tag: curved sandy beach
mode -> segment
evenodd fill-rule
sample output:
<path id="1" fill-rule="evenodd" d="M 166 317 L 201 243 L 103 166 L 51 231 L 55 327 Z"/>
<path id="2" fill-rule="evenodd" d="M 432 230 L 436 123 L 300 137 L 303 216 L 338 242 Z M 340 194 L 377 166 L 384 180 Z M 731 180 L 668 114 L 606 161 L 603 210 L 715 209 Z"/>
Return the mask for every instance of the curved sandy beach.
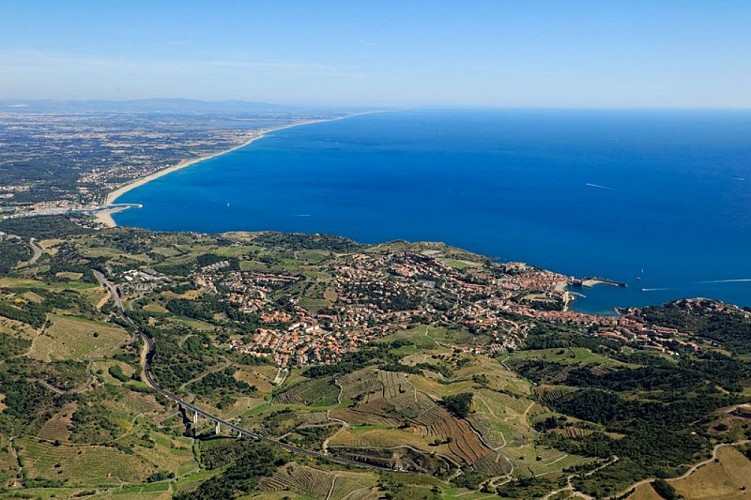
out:
<path id="1" fill-rule="evenodd" d="M 183 160 L 175 165 L 165 168 L 121 186 L 106 195 L 104 206 L 109 206 L 115 203 L 118 198 L 130 191 L 156 179 L 176 171 L 206 160 L 240 149 L 262 138 L 267 134 L 273 132 L 294 127 L 316 123 L 338 120 L 352 116 L 348 116 L 326 119 L 304 120 L 276 127 L 251 131 L 251 137 L 243 143 L 226 150 L 196 158 Z M 111 210 L 102 210 L 97 213 L 96 217 L 100 222 L 109 227 L 116 227 L 112 214 L 123 209 L 114 206 Z"/>

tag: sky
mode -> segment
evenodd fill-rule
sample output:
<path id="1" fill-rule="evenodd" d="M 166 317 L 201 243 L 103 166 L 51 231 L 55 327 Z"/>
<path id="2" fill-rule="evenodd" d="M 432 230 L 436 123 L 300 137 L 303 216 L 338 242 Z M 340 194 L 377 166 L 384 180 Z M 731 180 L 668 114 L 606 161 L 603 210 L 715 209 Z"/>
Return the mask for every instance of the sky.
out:
<path id="1" fill-rule="evenodd" d="M 178 98 L 263 101 L 272 103 L 401 106 L 584 107 L 751 108 L 751 0 L 314 0 L 214 1 L 118 0 L 1 0 L 0 5 L 0 99 L 101 99 Z"/>

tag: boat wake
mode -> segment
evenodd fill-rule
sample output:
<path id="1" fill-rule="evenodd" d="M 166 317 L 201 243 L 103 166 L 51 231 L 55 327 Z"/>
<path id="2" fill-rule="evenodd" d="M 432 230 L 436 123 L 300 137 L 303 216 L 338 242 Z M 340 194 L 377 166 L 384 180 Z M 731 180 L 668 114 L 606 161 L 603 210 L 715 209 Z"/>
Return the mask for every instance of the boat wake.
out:
<path id="1" fill-rule="evenodd" d="M 599 189 L 610 190 L 616 190 L 613 188 L 601 185 L 590 183 L 585 183 L 585 186 Z"/>
<path id="2" fill-rule="evenodd" d="M 712 280 L 698 282 L 698 283 L 705 284 L 711 284 L 734 283 L 738 283 L 751 282 L 751 278 L 736 278 L 732 279 Z"/>

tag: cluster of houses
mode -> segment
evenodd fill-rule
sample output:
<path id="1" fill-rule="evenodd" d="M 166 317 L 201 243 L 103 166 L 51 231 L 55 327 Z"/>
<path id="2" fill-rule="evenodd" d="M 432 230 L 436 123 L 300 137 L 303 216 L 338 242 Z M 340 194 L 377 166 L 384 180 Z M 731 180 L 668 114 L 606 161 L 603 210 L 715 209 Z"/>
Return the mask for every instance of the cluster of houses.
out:
<path id="1" fill-rule="evenodd" d="M 160 288 L 170 283 L 170 279 L 166 276 L 153 269 L 148 268 L 146 269 L 132 269 L 124 271 L 121 276 L 122 280 L 118 285 L 119 292 L 124 295 L 130 295 L 136 293 L 143 293 L 152 291 Z"/>
<path id="2" fill-rule="evenodd" d="M 253 334 L 232 341 L 232 347 L 248 354 L 270 356 L 279 367 L 316 363 L 335 363 L 344 352 L 352 351 L 374 339 L 416 324 L 441 324 L 491 336 L 491 342 L 466 348 L 479 354 L 493 354 L 520 346 L 530 328 L 540 321 L 585 325 L 592 334 L 631 344 L 672 354 L 670 346 L 677 342 L 692 348 L 698 348 L 676 330 L 645 324 L 635 315 L 600 316 L 571 311 L 566 308 L 546 308 L 526 299 L 529 295 L 556 298 L 565 303 L 571 278 L 520 263 L 473 265 L 468 270 L 450 266 L 439 257 L 411 252 L 401 252 L 382 255 L 356 254 L 338 258 L 325 268 L 336 295 L 328 307 L 310 310 L 298 305 L 299 297 L 286 290 L 301 281 L 317 279 L 309 276 L 283 273 L 227 270 L 223 262 L 204 267 L 194 277 L 194 283 L 215 292 L 218 284 L 229 291 L 228 300 L 240 311 L 257 315 L 262 326 Z M 285 296 L 287 301 L 273 300 Z"/>

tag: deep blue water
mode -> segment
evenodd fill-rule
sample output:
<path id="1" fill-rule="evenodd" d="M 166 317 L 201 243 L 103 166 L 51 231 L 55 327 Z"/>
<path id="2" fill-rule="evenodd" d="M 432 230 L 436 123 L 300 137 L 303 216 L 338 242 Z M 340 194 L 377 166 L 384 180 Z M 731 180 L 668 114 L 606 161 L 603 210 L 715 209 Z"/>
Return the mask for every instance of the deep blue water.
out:
<path id="1" fill-rule="evenodd" d="M 440 241 L 505 260 L 520 260 L 574 276 L 599 275 L 629 283 L 626 289 L 600 287 L 585 291 L 588 298 L 578 301 L 577 309 L 600 312 L 619 306 L 652 304 L 686 296 L 703 296 L 751 306 L 751 112 L 689 111 L 591 111 L 425 110 L 366 115 L 278 131 L 245 148 L 170 174 L 126 194 L 117 201 L 142 203 L 145 207 L 116 214 L 116 223 L 157 229 L 214 232 L 230 230 L 270 230 L 342 234 L 366 243 L 397 239 Z"/>

